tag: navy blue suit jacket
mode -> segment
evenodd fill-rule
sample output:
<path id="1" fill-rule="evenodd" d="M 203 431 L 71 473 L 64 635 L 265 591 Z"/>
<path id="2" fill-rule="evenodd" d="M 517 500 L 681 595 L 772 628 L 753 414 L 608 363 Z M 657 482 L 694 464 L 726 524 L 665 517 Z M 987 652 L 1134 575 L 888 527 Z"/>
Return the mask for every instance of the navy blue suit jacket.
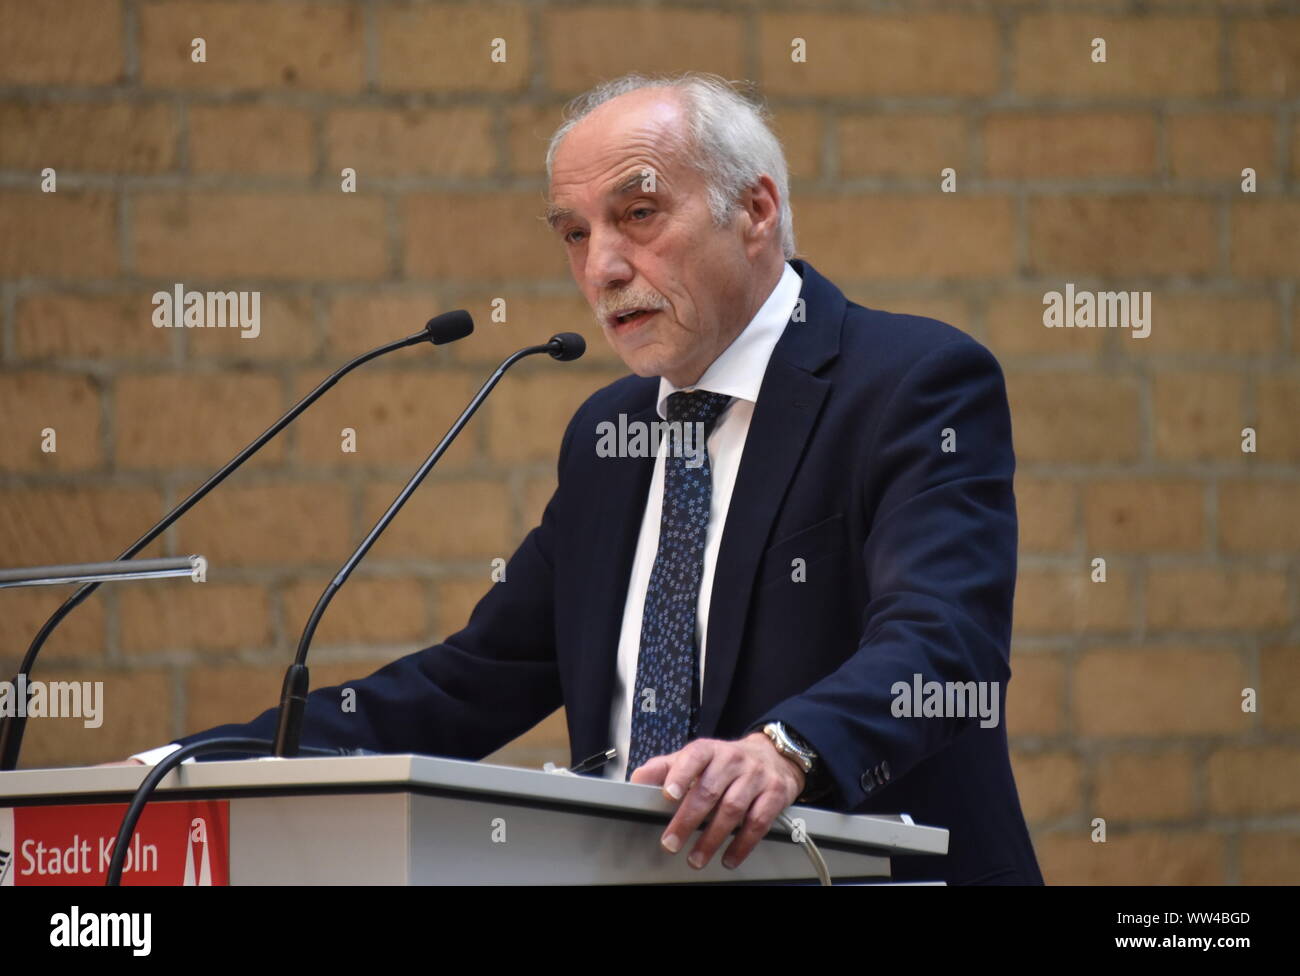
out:
<path id="1" fill-rule="evenodd" d="M 817 750 L 833 783 L 819 805 L 852 812 L 902 812 L 951 832 L 947 856 L 895 858 L 896 879 L 1042 883 L 1009 762 L 1004 709 L 1017 555 L 1011 427 L 1003 377 L 995 358 L 967 334 L 936 320 L 856 306 L 806 262 L 797 261 L 806 321 L 788 324 L 764 376 L 725 524 L 713 586 L 699 727 L 701 737 L 735 739 L 765 720 L 782 720 Z M 657 379 L 628 376 L 596 392 L 572 417 L 559 451 L 558 486 L 543 515 L 459 632 L 347 686 L 356 692 L 356 712 L 341 711 L 339 689 L 320 689 L 309 698 L 303 743 L 481 759 L 564 706 L 574 763 L 606 748 L 622 611 L 654 460 L 597 456 L 598 424 L 611 419 L 656 421 Z M 1000 721 L 985 729 L 977 717 L 895 717 L 893 685 L 919 674 L 924 681 L 997 683 Z M 247 725 L 224 726 L 179 741 L 186 743 L 220 734 L 274 735 L 270 711 Z M 804 560 L 806 580 L 796 582 L 795 559 Z M 956 450 L 940 450 L 947 427 Z"/>

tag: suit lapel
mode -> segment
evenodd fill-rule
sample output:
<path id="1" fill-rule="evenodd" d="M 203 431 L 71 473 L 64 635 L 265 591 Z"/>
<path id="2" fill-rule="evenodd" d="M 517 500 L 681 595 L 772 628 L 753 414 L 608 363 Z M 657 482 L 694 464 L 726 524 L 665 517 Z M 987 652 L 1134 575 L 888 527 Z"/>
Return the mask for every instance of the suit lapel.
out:
<path id="1" fill-rule="evenodd" d="M 734 676 L 759 563 L 779 511 L 831 386 L 814 373 L 836 355 L 846 303 L 842 294 L 804 262 L 791 262 L 804 279 L 801 294 L 807 321 L 791 321 L 779 341 L 766 370 L 749 429 L 727 515 L 717 561 L 709 613 L 703 693 L 697 733 L 700 737 L 714 737 Z"/>

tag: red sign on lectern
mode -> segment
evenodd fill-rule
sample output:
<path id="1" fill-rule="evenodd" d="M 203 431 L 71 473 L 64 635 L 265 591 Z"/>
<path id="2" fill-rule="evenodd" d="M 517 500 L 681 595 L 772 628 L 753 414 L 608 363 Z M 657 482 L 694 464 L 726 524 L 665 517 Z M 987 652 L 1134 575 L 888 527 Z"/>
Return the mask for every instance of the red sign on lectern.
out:
<path id="1" fill-rule="evenodd" d="M 89 805 L 27 806 L 0 810 L 0 886 L 104 885 L 126 804 Z M 224 886 L 229 884 L 229 801 L 173 801 L 151 803 L 144 809 L 128 848 L 122 878 L 122 885 L 179 885 Z"/>

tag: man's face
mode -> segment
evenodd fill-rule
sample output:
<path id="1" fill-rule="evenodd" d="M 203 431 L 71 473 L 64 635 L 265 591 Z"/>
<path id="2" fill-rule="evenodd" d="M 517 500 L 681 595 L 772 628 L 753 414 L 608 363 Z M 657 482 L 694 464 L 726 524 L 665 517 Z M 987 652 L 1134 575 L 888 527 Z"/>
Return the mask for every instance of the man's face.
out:
<path id="1" fill-rule="evenodd" d="M 548 219 L 567 251 L 572 275 L 595 313 L 611 346 L 633 372 L 643 376 L 664 376 L 678 386 L 690 386 L 753 316 L 753 250 L 747 239 L 743 214 L 719 229 L 709 211 L 705 179 L 685 158 L 684 114 L 675 94 L 662 88 L 629 92 L 600 106 L 567 133 L 553 160 Z"/>

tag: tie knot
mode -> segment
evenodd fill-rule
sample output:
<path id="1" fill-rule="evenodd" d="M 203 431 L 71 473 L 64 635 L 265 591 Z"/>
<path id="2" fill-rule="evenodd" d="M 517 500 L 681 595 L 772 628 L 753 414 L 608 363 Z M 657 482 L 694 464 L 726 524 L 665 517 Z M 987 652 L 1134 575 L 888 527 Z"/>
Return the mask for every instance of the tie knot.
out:
<path id="1" fill-rule="evenodd" d="M 697 390 L 693 392 L 679 392 L 671 394 L 668 398 L 666 407 L 667 421 L 672 422 L 703 422 L 706 430 L 711 430 L 713 425 L 732 398 L 723 394 Z"/>

